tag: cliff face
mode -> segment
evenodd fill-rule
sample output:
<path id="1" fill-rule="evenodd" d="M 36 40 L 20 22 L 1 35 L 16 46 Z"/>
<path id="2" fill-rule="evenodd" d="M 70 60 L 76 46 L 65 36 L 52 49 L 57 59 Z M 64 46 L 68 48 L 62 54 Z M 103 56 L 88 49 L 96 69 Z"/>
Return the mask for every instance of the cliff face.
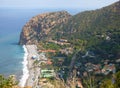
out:
<path id="1" fill-rule="evenodd" d="M 56 25 L 67 22 L 67 21 L 71 16 L 70 14 L 65 11 L 59 11 L 61 12 L 46 13 L 38 15 L 34 17 L 28 22 L 25 24 L 23 28 L 21 33 L 20 38 L 19 44 L 35 44 L 39 42 L 37 41 L 39 41 L 44 37 L 48 35 L 49 33 Z"/>

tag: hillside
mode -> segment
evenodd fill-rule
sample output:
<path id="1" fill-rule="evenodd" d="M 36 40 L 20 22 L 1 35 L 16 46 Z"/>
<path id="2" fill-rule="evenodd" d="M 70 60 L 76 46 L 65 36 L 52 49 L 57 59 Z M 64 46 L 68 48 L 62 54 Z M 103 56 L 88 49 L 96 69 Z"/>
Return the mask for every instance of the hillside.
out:
<path id="1" fill-rule="evenodd" d="M 59 31 L 61 31 L 65 33 L 60 34 L 62 35 L 62 36 L 71 38 L 74 37 L 81 38 L 85 37 L 87 38 L 88 36 L 88 39 L 90 34 L 91 34 L 95 35 L 93 34 L 98 34 L 100 32 L 104 32 L 109 30 L 118 29 L 120 28 L 120 24 L 119 26 L 120 20 L 120 1 L 118 2 L 113 4 L 109 6 L 96 10 L 91 11 L 87 11 L 74 15 L 71 19 L 70 18 L 68 22 L 59 27 L 58 25 L 56 28 L 53 32 L 54 33 L 57 35 L 59 32 Z M 56 29 L 57 31 L 57 33 L 54 32 Z M 69 34 L 72 34 L 72 36 L 69 36 Z M 57 28 L 58 29 L 60 30 L 58 31 Z"/>

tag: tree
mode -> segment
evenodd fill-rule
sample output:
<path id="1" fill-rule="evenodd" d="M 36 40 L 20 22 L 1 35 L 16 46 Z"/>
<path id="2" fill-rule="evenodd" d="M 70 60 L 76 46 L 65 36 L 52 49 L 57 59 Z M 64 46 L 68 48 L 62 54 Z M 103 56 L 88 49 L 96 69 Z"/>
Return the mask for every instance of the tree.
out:
<path id="1" fill-rule="evenodd" d="M 93 75 L 92 77 L 89 73 L 87 77 L 83 79 L 83 83 L 85 88 L 96 88 L 95 79 Z"/>
<path id="2" fill-rule="evenodd" d="M 117 74 L 116 72 L 116 77 L 115 84 L 115 88 L 120 88 L 120 70 Z"/>
<path id="3" fill-rule="evenodd" d="M 104 80 L 100 86 L 100 88 L 120 88 L 120 71 L 116 73 L 114 78 L 113 76 L 111 81 L 111 79 Z"/>
<path id="4" fill-rule="evenodd" d="M 0 88 L 18 88 L 14 86 L 17 86 L 18 82 L 17 84 L 17 81 L 16 81 L 14 76 L 10 76 L 7 78 L 3 77 L 5 76 L 0 75 Z"/>
<path id="5" fill-rule="evenodd" d="M 105 80 L 100 86 L 100 88 L 115 88 L 114 85 L 111 80 Z"/>

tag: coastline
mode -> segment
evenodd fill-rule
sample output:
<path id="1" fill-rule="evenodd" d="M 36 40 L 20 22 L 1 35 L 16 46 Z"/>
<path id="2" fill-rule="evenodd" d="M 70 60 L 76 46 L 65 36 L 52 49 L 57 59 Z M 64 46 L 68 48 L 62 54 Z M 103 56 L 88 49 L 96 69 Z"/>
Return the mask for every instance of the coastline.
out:
<path id="1" fill-rule="evenodd" d="M 27 61 L 26 67 L 27 69 L 25 73 L 23 69 L 23 75 L 20 82 L 20 86 L 23 87 L 27 86 L 28 88 L 28 86 L 32 88 L 36 86 L 37 86 L 38 80 L 38 78 L 40 74 L 40 68 L 39 67 L 35 67 L 35 69 L 33 64 L 35 60 L 32 59 L 33 54 L 34 55 L 38 56 L 37 49 L 36 45 L 24 45 L 24 46 L 26 49 L 28 53 L 27 55 L 27 59 L 26 57 Z M 28 73 L 27 75 L 27 71 L 28 69 Z M 21 80 L 24 79 L 23 81 Z"/>
<path id="2" fill-rule="evenodd" d="M 25 45 L 23 45 L 24 53 L 25 51 L 24 55 L 22 65 L 23 63 L 23 71 L 22 69 L 23 73 L 23 74 L 20 80 L 19 85 L 19 86 L 24 87 L 27 79 L 28 79 L 29 75 L 29 72 L 27 64 L 28 66 L 28 55 L 29 53 Z"/>

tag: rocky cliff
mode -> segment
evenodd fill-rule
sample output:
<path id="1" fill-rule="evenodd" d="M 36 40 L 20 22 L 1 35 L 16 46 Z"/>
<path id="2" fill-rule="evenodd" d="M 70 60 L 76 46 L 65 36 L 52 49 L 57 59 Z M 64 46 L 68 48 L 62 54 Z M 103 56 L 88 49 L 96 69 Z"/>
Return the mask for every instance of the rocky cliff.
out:
<path id="1" fill-rule="evenodd" d="M 65 11 L 59 11 L 61 12 L 57 12 L 47 13 L 41 14 L 34 17 L 28 22 L 25 24 L 23 28 L 21 33 L 20 38 L 19 44 L 35 44 L 39 42 L 37 41 L 39 41 L 43 38 L 49 34 L 49 33 L 55 26 L 60 24 L 63 23 L 67 22 L 67 21 L 71 16 L 70 14 Z"/>

